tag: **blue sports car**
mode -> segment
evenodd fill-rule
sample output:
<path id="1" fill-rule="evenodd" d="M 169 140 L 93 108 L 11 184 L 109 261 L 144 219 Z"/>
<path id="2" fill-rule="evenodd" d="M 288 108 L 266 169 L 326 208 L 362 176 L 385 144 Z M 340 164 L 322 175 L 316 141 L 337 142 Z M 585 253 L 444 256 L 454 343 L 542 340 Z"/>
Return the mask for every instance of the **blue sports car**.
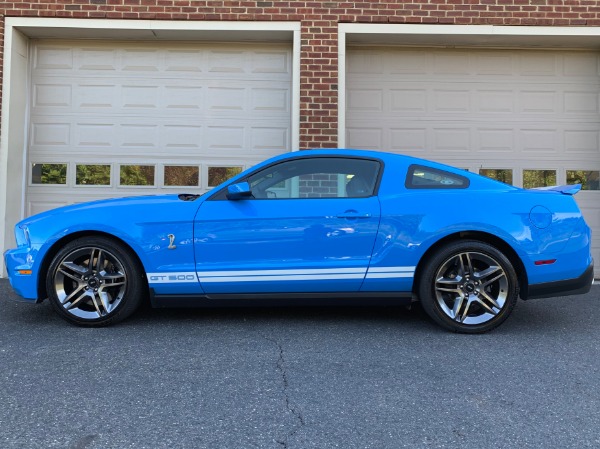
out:
<path id="1" fill-rule="evenodd" d="M 580 185 L 524 190 L 452 167 L 403 155 L 357 150 L 315 150 L 290 153 L 265 161 L 203 195 L 186 194 L 112 199 L 64 207 L 24 219 L 15 226 L 17 248 L 4 253 L 12 288 L 27 301 L 38 302 L 48 298 L 56 312 L 71 323 L 87 326 L 103 326 L 128 318 L 148 298 L 154 307 L 181 306 L 241 305 L 260 303 L 282 304 L 310 302 L 348 304 L 390 302 L 398 304 L 420 301 L 427 314 L 440 325 L 455 332 L 474 333 L 489 331 L 503 322 L 513 310 L 518 298 L 527 299 L 586 293 L 593 282 L 593 262 L 590 251 L 590 232 L 573 197 Z"/>

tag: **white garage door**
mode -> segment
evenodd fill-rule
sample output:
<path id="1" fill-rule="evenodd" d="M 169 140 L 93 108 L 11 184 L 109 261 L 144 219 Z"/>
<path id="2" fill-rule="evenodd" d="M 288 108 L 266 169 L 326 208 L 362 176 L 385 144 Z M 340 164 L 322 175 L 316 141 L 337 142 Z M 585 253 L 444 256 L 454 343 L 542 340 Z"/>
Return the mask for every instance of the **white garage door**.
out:
<path id="1" fill-rule="evenodd" d="M 356 48 L 348 51 L 346 82 L 346 147 L 379 149 L 427 158 L 464 168 L 519 186 L 532 187 L 546 185 L 584 182 L 584 190 L 576 197 L 593 232 L 593 249 L 595 261 L 600 261 L 600 54 L 580 51 L 472 50 L 373 48 Z"/>
<path id="2" fill-rule="evenodd" d="M 100 198 L 145 194 L 205 191 L 239 171 L 271 156 L 290 150 L 291 100 L 291 46 L 281 44 L 223 44 L 37 41 L 32 46 L 31 94 L 27 160 L 28 168 L 26 212 L 31 214 L 66 204 Z"/>

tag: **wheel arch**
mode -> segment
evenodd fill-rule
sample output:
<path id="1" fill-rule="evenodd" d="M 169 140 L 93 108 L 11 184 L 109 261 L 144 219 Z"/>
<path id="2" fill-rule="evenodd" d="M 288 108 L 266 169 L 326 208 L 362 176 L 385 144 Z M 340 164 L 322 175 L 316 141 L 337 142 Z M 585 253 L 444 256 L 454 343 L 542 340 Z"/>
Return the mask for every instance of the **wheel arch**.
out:
<path id="1" fill-rule="evenodd" d="M 415 281 L 413 284 L 413 294 L 418 295 L 418 289 L 423 271 L 429 260 L 441 247 L 451 242 L 467 239 L 483 242 L 493 246 L 503 253 L 513 265 L 517 275 L 520 289 L 525 291 L 528 284 L 527 272 L 521 259 L 513 247 L 500 237 L 492 234 L 480 231 L 462 231 L 445 236 L 436 242 L 428 248 L 421 258 L 415 270 Z"/>
<path id="2" fill-rule="evenodd" d="M 46 288 L 46 274 L 54 257 L 63 246 L 81 237 L 104 237 L 110 239 L 119 244 L 130 253 L 132 257 L 136 260 L 143 272 L 145 274 L 144 265 L 138 255 L 131 246 L 124 240 L 112 234 L 100 231 L 86 230 L 88 231 L 78 231 L 65 236 L 54 242 L 46 252 L 39 268 L 39 273 L 37 281 L 37 286 L 38 298 L 41 300 L 46 299 L 48 295 Z"/>

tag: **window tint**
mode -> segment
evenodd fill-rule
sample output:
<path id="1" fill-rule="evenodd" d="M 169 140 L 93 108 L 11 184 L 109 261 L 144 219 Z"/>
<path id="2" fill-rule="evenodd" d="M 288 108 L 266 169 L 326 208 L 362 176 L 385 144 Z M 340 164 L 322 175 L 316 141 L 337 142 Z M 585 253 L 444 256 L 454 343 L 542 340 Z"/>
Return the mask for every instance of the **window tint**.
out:
<path id="1" fill-rule="evenodd" d="M 405 186 L 410 189 L 463 189 L 469 187 L 469 182 L 468 178 L 441 170 L 435 169 L 430 167 L 426 167 L 418 165 L 411 165 L 409 168 Z"/>
<path id="2" fill-rule="evenodd" d="M 288 161 L 268 167 L 252 175 L 248 179 L 254 199 L 332 198 L 348 197 L 355 198 L 372 196 L 374 193 L 380 167 L 380 163 L 373 160 L 346 158 L 315 157 L 313 158 L 305 158 Z"/>

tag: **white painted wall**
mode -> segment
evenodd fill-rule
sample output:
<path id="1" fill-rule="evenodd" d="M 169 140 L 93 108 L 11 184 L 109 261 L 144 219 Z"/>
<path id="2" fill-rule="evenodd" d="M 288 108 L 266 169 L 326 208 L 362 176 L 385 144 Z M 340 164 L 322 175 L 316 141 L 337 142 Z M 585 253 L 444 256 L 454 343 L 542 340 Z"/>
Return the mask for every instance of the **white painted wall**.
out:
<path id="1" fill-rule="evenodd" d="M 0 256 L 5 249 L 15 245 L 13 230 L 14 226 L 22 217 L 24 200 L 24 150 L 26 145 L 25 138 L 27 94 L 28 39 L 21 32 L 16 31 L 5 34 L 3 94 L 2 105 L 2 122 L 0 136 Z M 4 272 L 4 258 L 0 257 L 0 277 Z"/>

